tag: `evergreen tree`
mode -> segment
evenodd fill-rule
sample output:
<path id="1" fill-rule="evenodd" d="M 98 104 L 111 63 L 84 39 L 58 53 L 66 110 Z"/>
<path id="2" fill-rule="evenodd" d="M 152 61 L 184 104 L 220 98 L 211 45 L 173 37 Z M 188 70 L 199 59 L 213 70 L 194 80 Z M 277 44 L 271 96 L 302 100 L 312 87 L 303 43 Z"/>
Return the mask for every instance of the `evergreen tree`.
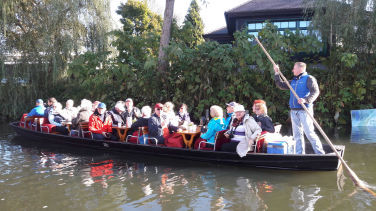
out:
<path id="1" fill-rule="evenodd" d="M 198 4 L 196 0 L 192 0 L 186 16 L 185 17 L 184 24 L 182 30 L 183 37 L 182 38 L 185 43 L 190 47 L 195 47 L 202 43 L 204 40 L 202 34 L 203 36 L 203 28 L 204 28 L 202 20 L 200 16 L 200 9 Z"/>
<path id="2" fill-rule="evenodd" d="M 114 44 L 119 52 L 118 61 L 121 63 L 129 65 L 137 69 L 142 69 L 145 62 L 148 58 L 155 58 L 158 54 L 159 40 L 162 29 L 162 18 L 157 14 L 153 12 L 148 8 L 147 3 L 134 0 L 129 0 L 126 4 L 122 4 L 117 12 L 122 17 L 120 21 L 123 25 L 122 30 L 118 30 L 114 32 L 117 39 Z"/>

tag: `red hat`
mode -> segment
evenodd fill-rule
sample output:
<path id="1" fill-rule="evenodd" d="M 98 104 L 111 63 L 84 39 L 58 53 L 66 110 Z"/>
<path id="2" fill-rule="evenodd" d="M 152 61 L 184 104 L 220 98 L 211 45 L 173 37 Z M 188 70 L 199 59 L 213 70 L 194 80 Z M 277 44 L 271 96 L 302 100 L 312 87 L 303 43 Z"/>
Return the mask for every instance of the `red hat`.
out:
<path id="1" fill-rule="evenodd" d="M 163 108 L 163 104 L 161 103 L 157 103 L 154 108 L 159 108 L 159 109 Z"/>
<path id="2" fill-rule="evenodd" d="M 258 99 L 254 101 L 254 104 L 266 104 L 266 102 L 264 100 Z"/>

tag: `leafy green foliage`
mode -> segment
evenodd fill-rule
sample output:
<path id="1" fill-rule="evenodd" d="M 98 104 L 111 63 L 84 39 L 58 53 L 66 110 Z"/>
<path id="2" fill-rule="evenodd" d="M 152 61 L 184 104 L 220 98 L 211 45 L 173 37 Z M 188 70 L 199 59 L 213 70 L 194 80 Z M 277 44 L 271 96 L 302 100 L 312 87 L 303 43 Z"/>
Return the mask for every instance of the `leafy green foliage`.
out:
<path id="1" fill-rule="evenodd" d="M 42 0 L 38 1 L 30 0 L 6 0 L 0 2 L 0 24 L 2 28 L 0 32 L 0 61 L 1 65 L 0 108 L 6 117 L 17 118 L 24 112 L 29 111 L 37 98 L 45 99 L 53 95 L 60 96 L 66 86 L 68 63 L 73 60 L 75 56 L 85 50 L 94 52 L 99 51 L 106 51 L 109 44 L 107 34 L 110 29 L 109 18 L 109 0 L 56 0 L 52 1 Z"/>

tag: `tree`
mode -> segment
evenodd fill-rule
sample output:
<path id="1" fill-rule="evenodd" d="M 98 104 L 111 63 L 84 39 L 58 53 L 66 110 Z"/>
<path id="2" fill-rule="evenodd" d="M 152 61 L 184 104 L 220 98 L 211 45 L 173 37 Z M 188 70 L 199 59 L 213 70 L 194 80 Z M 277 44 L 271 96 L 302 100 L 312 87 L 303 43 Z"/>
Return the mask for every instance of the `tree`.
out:
<path id="1" fill-rule="evenodd" d="M 204 28 L 202 20 L 199 13 L 200 9 L 198 4 L 196 0 L 192 0 L 186 16 L 185 17 L 184 24 L 182 30 L 183 38 L 182 38 L 186 44 L 190 47 L 195 47 L 204 42 L 203 36 L 203 28 Z"/>
<path id="2" fill-rule="evenodd" d="M 166 5 L 164 15 L 163 27 L 162 34 L 160 40 L 159 52 L 158 59 L 158 69 L 160 73 L 162 73 L 166 72 L 167 65 L 165 49 L 168 47 L 170 41 L 171 31 L 171 27 L 173 19 L 173 15 L 174 5 L 175 0 L 166 0 Z"/>
<path id="3" fill-rule="evenodd" d="M 323 0 L 318 0 L 313 2 L 314 13 L 313 22 L 313 27 L 318 30 L 319 30 L 323 37 L 334 47 L 340 47 L 346 50 L 355 51 L 361 53 L 366 53 L 375 52 L 376 48 L 375 42 L 376 38 L 375 28 L 376 30 L 376 12 L 374 2 L 373 0 L 352 0 L 354 1 L 344 0 L 331 1 Z M 345 14 L 346 18 L 343 18 Z"/>
<path id="4" fill-rule="evenodd" d="M 126 4 L 122 4 L 117 12 L 117 13 L 123 17 L 120 20 L 123 26 L 121 30 L 114 31 L 114 33 L 117 38 L 114 43 L 119 53 L 118 60 L 120 63 L 129 65 L 139 70 L 142 69 L 144 64 L 147 59 L 151 59 L 157 57 L 159 41 L 162 28 L 162 18 L 157 14 L 153 12 L 148 8 L 147 3 L 133 0 L 129 0 Z"/>
<path id="5" fill-rule="evenodd" d="M 0 55 L 7 55 L 7 58 L 0 58 L 2 74 L 2 79 L 6 80 L 6 86 L 0 86 L 0 101 L 3 102 L 6 98 L 7 104 L 1 104 L 0 107 L 6 115 L 14 117 L 29 109 L 35 99 L 40 98 L 44 98 L 55 93 L 59 93 L 65 86 L 58 86 L 66 83 L 66 72 L 68 63 L 72 61 L 76 55 L 86 51 L 99 51 L 106 50 L 108 46 L 107 34 L 110 29 L 110 21 L 109 0 L 56 0 L 52 1 L 44 0 L 6 0 L 0 2 L 0 14 L 2 18 L 0 21 L 2 28 L 0 31 Z M 17 93 L 15 97 L 13 93 Z"/>

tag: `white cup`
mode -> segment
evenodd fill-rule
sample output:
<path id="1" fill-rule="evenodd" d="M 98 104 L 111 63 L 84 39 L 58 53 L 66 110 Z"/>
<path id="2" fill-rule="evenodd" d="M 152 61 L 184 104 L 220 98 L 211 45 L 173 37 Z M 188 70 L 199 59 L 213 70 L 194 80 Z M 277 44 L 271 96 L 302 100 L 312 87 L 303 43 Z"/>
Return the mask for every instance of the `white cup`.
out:
<path id="1" fill-rule="evenodd" d="M 121 123 L 118 123 L 117 126 L 120 127 L 121 127 Z"/>

